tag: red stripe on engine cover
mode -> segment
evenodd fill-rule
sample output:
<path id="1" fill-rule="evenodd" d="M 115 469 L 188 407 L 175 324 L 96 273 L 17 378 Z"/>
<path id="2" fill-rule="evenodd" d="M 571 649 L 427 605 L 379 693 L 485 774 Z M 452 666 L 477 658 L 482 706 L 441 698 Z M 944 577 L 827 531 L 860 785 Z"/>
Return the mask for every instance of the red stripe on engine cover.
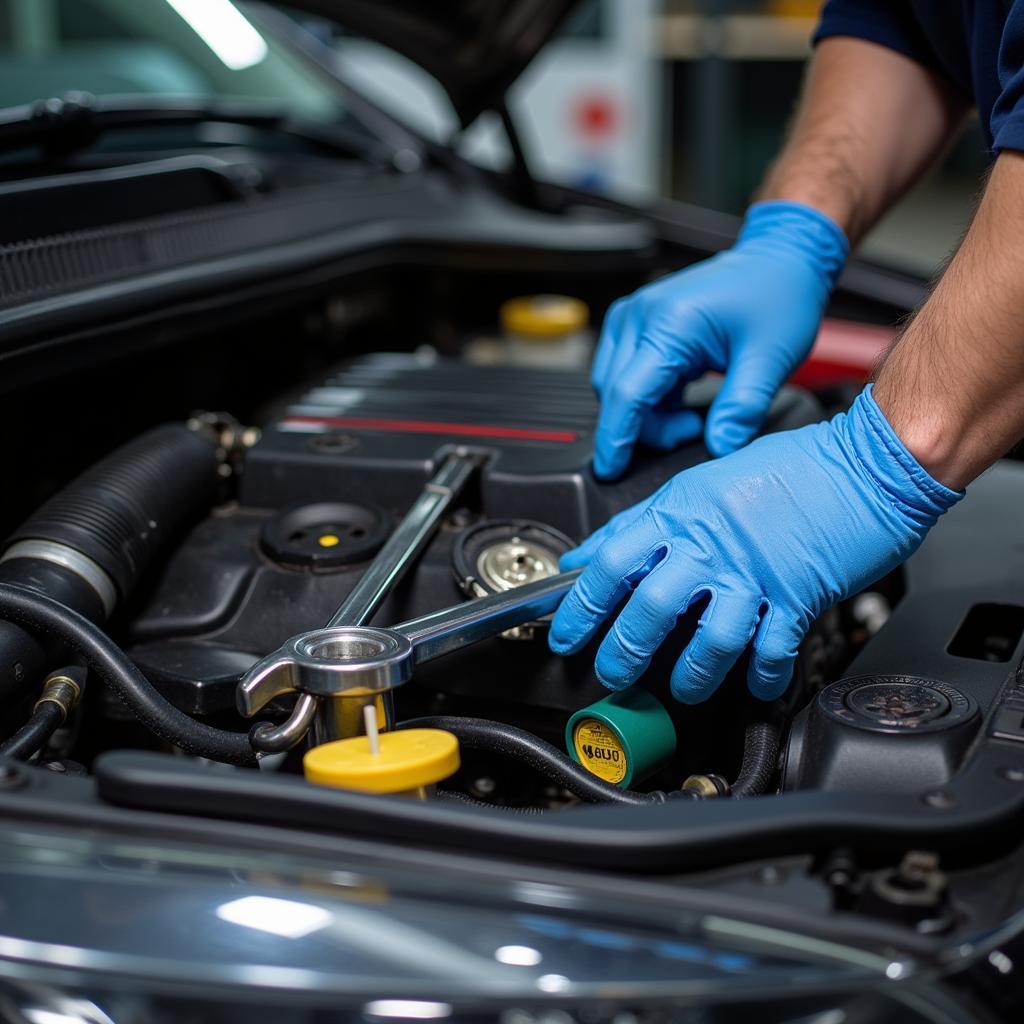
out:
<path id="1" fill-rule="evenodd" d="M 280 426 L 303 425 L 409 433 L 451 435 L 485 438 L 525 440 L 555 443 L 572 443 L 579 440 L 579 433 L 568 431 L 505 427 L 491 425 L 467 424 L 411 420 L 338 417 L 290 416 L 281 421 Z"/>

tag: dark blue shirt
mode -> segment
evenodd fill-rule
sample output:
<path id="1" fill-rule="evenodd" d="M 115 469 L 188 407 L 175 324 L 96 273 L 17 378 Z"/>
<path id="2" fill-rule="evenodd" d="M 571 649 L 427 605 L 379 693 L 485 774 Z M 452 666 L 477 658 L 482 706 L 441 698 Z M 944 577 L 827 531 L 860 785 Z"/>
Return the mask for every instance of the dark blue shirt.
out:
<path id="1" fill-rule="evenodd" d="M 926 66 L 944 77 L 975 102 L 988 144 L 995 152 L 1003 149 L 1024 150 L 1024 0 L 829 0 L 824 7 L 814 41 L 831 36 L 852 36 L 886 46 Z"/>

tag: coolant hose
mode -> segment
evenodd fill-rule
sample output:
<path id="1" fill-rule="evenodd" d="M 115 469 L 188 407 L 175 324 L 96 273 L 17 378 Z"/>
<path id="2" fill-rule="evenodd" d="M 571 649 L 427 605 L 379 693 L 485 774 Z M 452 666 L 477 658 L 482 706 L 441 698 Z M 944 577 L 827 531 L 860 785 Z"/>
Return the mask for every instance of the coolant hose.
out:
<path id="1" fill-rule="evenodd" d="M 736 780 L 730 785 L 730 796 L 739 799 L 764 794 L 767 790 L 776 769 L 780 746 L 781 728 L 773 721 L 758 721 L 748 725 L 745 734 L 742 761 Z"/>
<path id="2" fill-rule="evenodd" d="M 0 757 L 6 757 L 18 760 L 26 760 L 46 745 L 52 735 L 60 726 L 64 719 L 63 711 L 57 704 L 46 702 L 37 707 L 24 725 L 12 736 L 0 745 Z"/>
<path id="3" fill-rule="evenodd" d="M 86 666 L 108 685 L 141 723 L 160 738 L 192 755 L 238 765 L 255 766 L 256 759 L 246 734 L 218 729 L 196 721 L 176 708 L 161 696 L 123 651 L 100 629 L 82 615 L 49 598 L 20 586 L 0 582 L 0 617 L 33 632 L 45 634 L 59 641 L 75 652 Z"/>
<path id="4" fill-rule="evenodd" d="M 641 793 L 622 789 L 598 778 L 572 760 L 558 748 L 529 732 L 507 724 L 476 718 L 448 716 L 427 716 L 402 722 L 396 728 L 427 728 L 444 730 L 454 734 L 465 749 L 485 750 L 511 757 L 523 763 L 586 802 L 640 805 L 665 802 L 667 795 L 663 792 Z"/>

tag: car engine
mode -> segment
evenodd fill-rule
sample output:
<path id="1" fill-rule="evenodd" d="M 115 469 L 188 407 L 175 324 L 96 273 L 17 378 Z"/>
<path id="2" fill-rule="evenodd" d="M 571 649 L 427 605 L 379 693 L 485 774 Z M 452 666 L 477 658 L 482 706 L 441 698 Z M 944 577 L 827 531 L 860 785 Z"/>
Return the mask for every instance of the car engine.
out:
<path id="1" fill-rule="evenodd" d="M 105 751 L 171 748 L 208 758 L 301 775 L 305 747 L 381 729 L 443 728 L 462 745 L 459 769 L 428 791 L 433 799 L 520 810 L 555 810 L 582 803 L 734 798 L 791 790 L 913 790 L 946 784 L 978 740 L 986 710 L 998 737 L 1024 738 L 1015 692 L 996 696 L 1024 623 L 1024 609 L 999 602 L 998 570 L 969 578 L 943 596 L 952 606 L 943 664 L 933 669 L 917 638 L 892 630 L 893 617 L 930 625 L 941 602 L 929 586 L 908 588 L 904 570 L 821 617 L 803 645 L 795 679 L 785 697 L 771 706 L 749 696 L 740 664 L 713 699 L 695 708 L 678 705 L 668 693 L 668 672 L 694 630 L 701 607 L 686 613 L 635 691 L 611 697 L 592 674 L 593 649 L 568 658 L 554 657 L 546 645 L 546 620 L 557 604 L 558 557 L 613 515 L 653 492 L 668 477 L 708 457 L 699 441 L 667 454 L 643 451 L 622 481 L 600 484 L 588 469 L 597 404 L 581 371 L 473 365 L 425 351 L 369 354 L 348 361 L 273 403 L 260 423 L 242 426 L 224 413 L 196 414 L 188 423 L 159 426 L 111 454 L 39 507 L 9 538 L 0 563 L 4 689 L 25 725 L 3 744 L 7 756 L 38 756 L 57 771 L 86 772 Z M 766 430 L 794 427 L 820 419 L 823 409 L 810 393 L 787 387 L 776 400 Z M 57 601 L 86 632 L 101 623 L 124 649 L 100 657 L 44 618 Z M 911 564 L 911 579 L 927 578 L 951 551 L 941 529 Z M 397 659 L 373 675 L 374 644 L 405 644 L 402 628 L 420 645 L 399 669 Z M 118 655 L 136 675 L 79 701 L 87 667 L 107 681 Z M 707 379 L 691 386 L 688 401 L 706 408 L 717 384 Z M 58 651 L 68 665 L 48 676 L 41 697 L 24 683 L 51 668 Z M 36 594 L 44 609 L 8 604 L 10 592 Z M 537 592 L 542 603 L 502 610 L 501 603 Z M 339 688 L 338 664 L 361 672 Z M 440 630 L 438 616 L 463 620 Z M 980 567 L 991 544 L 975 551 Z"/>
<path id="2" fill-rule="evenodd" d="M 238 671 L 291 637 L 328 622 L 447 454 L 469 452 L 479 465 L 409 576 L 389 594 L 373 621 L 393 624 L 556 574 L 558 557 L 608 518 L 654 491 L 665 478 L 704 457 L 699 445 L 641 460 L 629 478 L 612 486 L 597 485 L 588 467 L 597 408 L 585 374 L 524 368 L 490 368 L 414 355 L 378 354 L 358 359 L 286 403 L 244 456 L 237 500 L 198 525 L 168 562 L 130 631 L 129 654 L 167 698 L 188 714 L 217 715 L 233 710 Z M 607 696 L 586 658 L 558 659 L 546 649 L 544 622 L 522 625 L 417 669 L 412 683 L 394 692 L 398 718 L 446 715 L 507 723 L 562 746 L 568 715 Z M 479 762 L 479 752 L 464 767 L 459 779 L 467 792 L 516 805 L 548 801 L 536 773 Z M 816 405 L 807 395 L 793 390 L 780 398 L 771 427 L 793 426 L 815 417 Z M 689 757 L 665 770 L 668 777 L 698 764 L 692 741 Z M 719 754 L 724 771 L 736 757 L 727 745 Z M 678 727 L 696 732 L 701 728 L 679 716 Z M 677 712 L 666 692 L 660 695 L 665 709 Z"/>

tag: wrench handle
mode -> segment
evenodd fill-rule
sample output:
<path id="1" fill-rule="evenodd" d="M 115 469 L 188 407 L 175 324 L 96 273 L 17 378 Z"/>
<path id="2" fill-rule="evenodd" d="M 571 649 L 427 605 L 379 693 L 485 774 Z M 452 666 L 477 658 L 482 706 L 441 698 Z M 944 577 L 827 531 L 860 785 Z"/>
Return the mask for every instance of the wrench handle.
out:
<path id="1" fill-rule="evenodd" d="M 432 660 L 552 613 L 583 571 L 573 570 L 510 590 L 490 595 L 421 616 L 393 628 L 395 632 L 404 634 L 413 645 L 413 655 L 416 665 Z"/>
<path id="2" fill-rule="evenodd" d="M 359 581 L 325 627 L 360 626 L 368 623 L 391 590 L 416 561 L 435 533 L 448 509 L 458 496 L 480 463 L 480 456 L 472 454 L 457 453 L 448 457 L 421 493 Z"/>

